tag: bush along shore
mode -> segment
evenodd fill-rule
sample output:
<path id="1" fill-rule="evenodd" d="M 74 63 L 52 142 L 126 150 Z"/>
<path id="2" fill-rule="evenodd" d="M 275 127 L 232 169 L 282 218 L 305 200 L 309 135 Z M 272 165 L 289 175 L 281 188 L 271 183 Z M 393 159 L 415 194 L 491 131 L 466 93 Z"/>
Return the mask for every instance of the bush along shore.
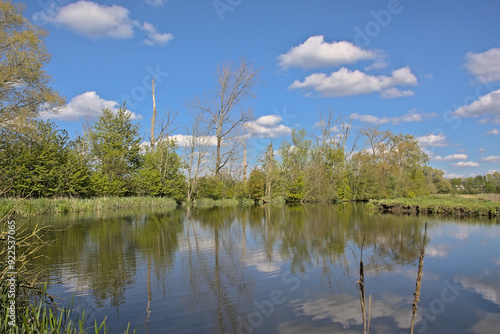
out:
<path id="1" fill-rule="evenodd" d="M 434 195 L 436 196 L 407 198 L 385 199 L 373 201 L 374 206 L 382 213 L 407 214 L 418 215 L 432 215 L 436 214 L 441 215 L 446 215 L 458 217 L 475 217 L 500 218 L 500 202 L 495 202 L 475 196 L 471 198 L 455 197 L 448 195 L 444 196 Z"/>

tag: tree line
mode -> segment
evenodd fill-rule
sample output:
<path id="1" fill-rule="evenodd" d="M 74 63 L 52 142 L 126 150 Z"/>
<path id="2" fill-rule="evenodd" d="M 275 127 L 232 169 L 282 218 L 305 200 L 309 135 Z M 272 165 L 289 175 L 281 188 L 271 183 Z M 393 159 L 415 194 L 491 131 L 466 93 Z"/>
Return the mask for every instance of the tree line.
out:
<path id="1" fill-rule="evenodd" d="M 124 105 L 116 111 L 104 109 L 98 120 L 81 135 L 71 141 L 65 130 L 58 129 L 52 121 L 32 120 L 23 128 L 0 126 L 0 180 L 4 197 L 47 197 L 60 196 L 81 197 L 104 196 L 165 196 L 181 201 L 203 198 L 219 199 L 230 198 L 247 198 L 269 200 L 280 198 L 288 202 L 305 202 L 351 200 L 363 200 L 373 198 L 408 197 L 457 191 L 475 193 L 500 192 L 500 173 L 471 178 L 446 180 L 443 176 L 444 172 L 428 166 L 429 158 L 413 136 L 370 128 L 365 128 L 353 133 L 351 126 L 329 112 L 320 123 L 319 134 L 309 134 L 304 130 L 292 130 L 291 138 L 283 140 L 278 150 L 270 142 L 260 159 L 247 176 L 238 176 L 235 170 L 242 167 L 233 163 L 221 168 L 216 153 L 212 154 L 208 143 L 202 143 L 201 136 L 191 135 L 194 146 L 185 145 L 183 152 L 171 136 L 162 137 L 152 146 L 141 141 L 139 125 L 130 121 L 131 114 Z M 215 168 L 208 168 L 207 163 L 216 164 Z"/>

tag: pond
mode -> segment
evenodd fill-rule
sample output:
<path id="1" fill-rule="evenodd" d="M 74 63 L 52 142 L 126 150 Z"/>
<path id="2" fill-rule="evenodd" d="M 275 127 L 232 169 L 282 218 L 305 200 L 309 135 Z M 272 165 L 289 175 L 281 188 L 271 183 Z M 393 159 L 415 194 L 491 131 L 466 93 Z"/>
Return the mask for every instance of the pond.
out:
<path id="1" fill-rule="evenodd" d="M 362 204 L 275 206 L 200 209 L 186 208 L 133 211 L 106 211 L 89 214 L 58 215 L 32 218 L 29 222 L 50 225 L 57 231 L 49 233 L 52 243 L 35 263 L 44 268 L 49 282 L 49 293 L 64 298 L 66 304 L 74 294 L 74 305 L 101 321 L 106 316 L 113 333 L 123 333 L 128 323 L 140 333 L 364 333 L 363 314 L 370 333 L 409 333 L 412 319 L 412 305 L 417 284 L 419 258 L 424 251 L 418 306 L 414 319 L 414 333 L 494 333 L 500 328 L 500 226 L 497 221 L 385 215 L 372 213 Z M 364 312 L 360 301 L 360 264 L 363 260 Z"/>

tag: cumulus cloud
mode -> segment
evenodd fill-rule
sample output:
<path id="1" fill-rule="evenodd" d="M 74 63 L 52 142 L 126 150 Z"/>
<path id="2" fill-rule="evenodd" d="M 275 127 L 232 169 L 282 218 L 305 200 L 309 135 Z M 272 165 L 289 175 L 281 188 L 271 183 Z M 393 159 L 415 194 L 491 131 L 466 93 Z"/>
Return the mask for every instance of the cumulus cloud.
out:
<path id="1" fill-rule="evenodd" d="M 168 137 L 175 140 L 176 140 L 177 144 L 182 147 L 187 147 L 191 145 L 192 145 L 193 140 L 193 136 L 187 135 L 177 134 L 179 135 L 175 135 Z M 214 136 L 202 136 L 198 137 L 195 137 L 195 142 L 197 145 L 216 146 L 217 144 L 217 138 Z"/>
<path id="2" fill-rule="evenodd" d="M 350 117 L 351 119 L 360 120 L 361 122 L 368 123 L 376 125 L 379 125 L 391 123 L 392 125 L 396 125 L 402 122 L 422 122 L 423 120 L 433 118 L 438 115 L 434 113 L 424 114 L 418 113 L 414 108 L 407 113 L 401 116 L 397 117 L 379 117 L 372 115 L 362 115 L 355 113 L 351 114 Z"/>
<path id="3" fill-rule="evenodd" d="M 291 128 L 282 124 L 278 124 L 282 121 L 282 116 L 272 114 L 259 117 L 257 120 L 244 123 L 244 128 L 251 134 L 257 137 L 278 137 L 290 134 L 293 130 Z"/>
<path id="4" fill-rule="evenodd" d="M 489 93 L 480 97 L 475 101 L 468 105 L 462 106 L 457 109 L 451 113 L 452 116 L 463 117 L 465 118 L 482 116 L 490 114 L 496 117 L 500 117 L 500 89 Z"/>
<path id="5" fill-rule="evenodd" d="M 479 163 L 471 161 L 468 161 L 464 162 L 463 161 L 453 164 L 450 165 L 452 166 L 461 168 L 478 167 L 481 165 Z"/>
<path id="6" fill-rule="evenodd" d="M 164 45 L 174 37 L 169 33 L 159 33 L 153 25 L 147 22 L 141 24 L 139 21 L 130 19 L 128 8 L 117 5 L 108 6 L 85 0 L 81 0 L 59 8 L 54 7 L 47 13 L 39 13 L 34 16 L 35 20 L 49 22 L 57 26 L 63 26 L 73 31 L 78 34 L 94 39 L 108 38 L 119 39 L 128 39 L 134 37 L 135 29 L 139 28 L 143 30 L 148 34 L 148 38 L 144 42 L 148 45 Z M 152 5 L 161 5 L 164 1 L 152 0 L 147 1 Z"/>
<path id="7" fill-rule="evenodd" d="M 288 87 L 291 89 L 302 89 L 308 91 L 313 90 L 325 97 L 334 97 L 367 94 L 375 92 L 380 92 L 382 97 L 389 98 L 400 96 L 407 96 L 413 94 L 409 91 L 402 92 L 394 86 L 405 86 L 417 84 L 417 78 L 412 74 L 410 69 L 406 67 L 393 71 L 391 76 L 372 76 L 358 70 L 352 71 L 342 66 L 337 72 L 333 72 L 329 75 L 322 73 L 315 73 L 306 77 L 303 82 L 296 80 Z"/>
<path id="8" fill-rule="evenodd" d="M 465 160 L 469 157 L 468 156 L 467 154 L 452 154 L 454 155 L 449 155 L 444 157 L 440 156 L 436 156 L 432 158 L 432 160 L 437 161 L 452 161 L 461 160 Z"/>
<path id="9" fill-rule="evenodd" d="M 360 60 L 377 58 L 377 56 L 374 52 L 363 49 L 347 41 L 342 41 L 329 43 L 324 41 L 324 36 L 320 35 L 310 37 L 303 43 L 290 49 L 286 54 L 282 54 L 277 57 L 279 66 L 283 68 L 295 67 L 304 68 L 313 68 L 329 66 L 338 66 L 344 64 L 349 64 L 354 63 Z"/>
<path id="10" fill-rule="evenodd" d="M 484 162 L 500 162 L 500 156 L 489 156 L 481 158 L 481 161 Z"/>
<path id="11" fill-rule="evenodd" d="M 430 134 L 431 135 L 420 136 L 422 137 L 417 137 L 417 139 L 422 147 L 443 147 L 448 146 L 448 144 L 446 140 L 446 135 L 442 134 L 436 134 L 438 135 Z"/>
<path id="12" fill-rule="evenodd" d="M 469 52 L 465 57 L 467 61 L 465 65 L 464 65 L 468 72 L 473 75 L 482 82 L 490 82 L 500 80 L 500 48 L 494 48 L 482 53 L 477 53 Z"/>
<path id="13" fill-rule="evenodd" d="M 66 27 L 81 35 L 95 39 L 100 38 L 116 38 L 121 39 L 132 38 L 134 35 L 134 26 L 136 22 L 130 19 L 128 9 L 117 5 L 107 6 L 84 0 L 81 0 L 75 3 L 72 3 L 58 9 L 44 19 L 56 25 L 61 25 Z"/>
<path id="14" fill-rule="evenodd" d="M 498 129 L 494 129 L 492 130 L 487 132 L 487 134 L 494 135 L 500 135 L 500 131 Z"/>
<path id="15" fill-rule="evenodd" d="M 148 33 L 148 38 L 144 40 L 144 44 L 152 46 L 157 45 L 162 45 L 160 46 L 166 45 L 169 41 L 173 39 L 173 35 L 170 33 L 159 33 L 153 25 L 147 22 L 144 22 L 141 28 Z"/>
<path id="16" fill-rule="evenodd" d="M 44 119 L 60 119 L 60 120 L 73 122 L 85 117 L 96 118 L 102 114 L 102 109 L 109 108 L 107 109 L 116 110 L 120 104 L 118 102 L 101 98 L 95 91 L 90 91 L 74 97 L 71 100 L 65 107 L 61 108 L 59 114 L 54 114 L 51 112 L 47 112 L 41 115 Z M 142 116 L 131 112 L 131 120 L 137 120 L 142 119 Z"/>

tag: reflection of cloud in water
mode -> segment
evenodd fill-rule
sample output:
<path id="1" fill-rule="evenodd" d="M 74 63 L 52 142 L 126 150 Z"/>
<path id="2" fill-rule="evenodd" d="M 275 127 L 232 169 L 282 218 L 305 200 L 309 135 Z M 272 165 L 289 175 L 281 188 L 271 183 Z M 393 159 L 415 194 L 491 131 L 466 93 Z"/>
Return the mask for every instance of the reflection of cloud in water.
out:
<path id="1" fill-rule="evenodd" d="M 462 240 L 468 239 L 470 230 L 470 227 L 466 226 L 458 226 L 458 227 L 453 233 L 455 238 Z"/>
<path id="2" fill-rule="evenodd" d="M 498 259 L 492 259 L 492 261 L 495 265 L 500 266 L 500 258 L 496 258 Z"/>
<path id="3" fill-rule="evenodd" d="M 440 244 L 442 245 L 433 245 L 427 246 L 425 251 L 426 253 L 429 257 L 436 257 L 445 258 L 448 256 L 447 245 Z"/>
<path id="4" fill-rule="evenodd" d="M 282 262 L 281 257 L 273 253 L 270 261 L 266 253 L 262 250 L 260 251 L 250 251 L 246 252 L 245 257 L 245 263 L 249 266 L 254 266 L 258 270 L 262 272 L 269 273 L 276 273 L 276 275 L 280 275 L 280 267 L 278 264 Z"/>
<path id="5" fill-rule="evenodd" d="M 475 333 L 497 333 L 500 327 L 500 316 L 499 314 L 487 313 L 481 320 L 472 327 L 472 331 Z"/>
<path id="6" fill-rule="evenodd" d="M 466 277 L 462 277 L 458 279 L 458 280 L 461 285 L 467 289 L 471 289 L 475 292 L 479 294 L 486 300 L 488 300 L 500 306 L 500 279 L 497 277 L 488 278 Z"/>
<path id="7" fill-rule="evenodd" d="M 315 320 L 331 319 L 333 322 L 340 323 L 344 329 L 354 325 L 362 325 L 362 315 L 360 306 L 359 297 L 346 294 L 341 294 L 302 303 L 298 301 L 291 302 L 294 308 L 294 312 L 299 316 L 311 316 Z M 372 321 L 377 318 L 389 317 L 393 318 L 396 325 L 400 328 L 409 328 L 411 319 L 411 304 L 413 301 L 413 297 L 405 297 L 389 294 L 384 294 L 381 300 L 372 299 L 371 312 L 371 317 Z M 416 321 L 418 322 L 421 318 L 417 312 Z M 366 296 L 366 305 L 368 308 L 368 296 Z"/>

